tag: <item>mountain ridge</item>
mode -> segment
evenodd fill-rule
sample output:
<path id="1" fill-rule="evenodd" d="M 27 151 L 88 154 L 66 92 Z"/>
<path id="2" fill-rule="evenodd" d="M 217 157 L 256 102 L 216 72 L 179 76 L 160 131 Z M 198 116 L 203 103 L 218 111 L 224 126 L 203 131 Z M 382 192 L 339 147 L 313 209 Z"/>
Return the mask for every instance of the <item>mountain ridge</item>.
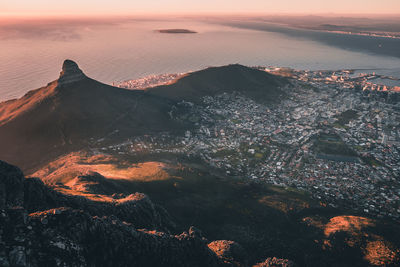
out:
<path id="1" fill-rule="evenodd" d="M 134 136 L 162 132 L 180 132 L 193 126 L 193 122 L 174 120 L 172 111 L 176 112 L 176 104 L 183 100 L 201 103 L 204 96 L 225 93 L 238 92 L 258 100 L 275 103 L 284 95 L 282 88 L 288 80 L 261 71 L 243 66 L 238 64 L 211 68 L 189 74 L 168 85 L 140 90 L 130 90 L 104 84 L 86 76 L 75 62 L 67 59 L 63 64 L 59 78 L 38 89 L 30 91 L 20 98 L 0 103 L 0 144 L 3 148 L 0 152 L 0 158 L 16 165 L 21 166 L 24 170 L 33 168 L 42 161 L 46 161 L 66 153 L 79 150 L 88 146 L 90 142 L 106 138 L 110 140 L 121 140 Z"/>

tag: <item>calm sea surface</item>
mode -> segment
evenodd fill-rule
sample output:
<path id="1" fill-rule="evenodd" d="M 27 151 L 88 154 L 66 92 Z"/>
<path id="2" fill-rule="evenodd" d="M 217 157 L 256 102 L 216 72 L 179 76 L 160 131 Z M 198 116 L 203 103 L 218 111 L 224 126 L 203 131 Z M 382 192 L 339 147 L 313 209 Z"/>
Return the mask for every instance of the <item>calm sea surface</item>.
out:
<path id="1" fill-rule="evenodd" d="M 186 72 L 201 69 L 205 67 L 235 63 L 253 66 L 258 65 L 292 67 L 298 69 L 365 69 L 398 77 L 400 76 L 400 58 L 346 49 L 296 35 L 234 27 L 189 20 L 126 20 L 122 22 L 104 23 L 75 23 L 69 24 L 45 23 L 38 26 L 25 24 L 17 25 L 0 25 L 0 101 L 18 97 L 30 90 L 38 88 L 57 78 L 64 59 L 71 59 L 77 62 L 87 75 L 105 83 L 137 78 L 153 74 Z M 161 34 L 153 30 L 166 28 L 184 28 L 197 31 L 199 34 Z"/>

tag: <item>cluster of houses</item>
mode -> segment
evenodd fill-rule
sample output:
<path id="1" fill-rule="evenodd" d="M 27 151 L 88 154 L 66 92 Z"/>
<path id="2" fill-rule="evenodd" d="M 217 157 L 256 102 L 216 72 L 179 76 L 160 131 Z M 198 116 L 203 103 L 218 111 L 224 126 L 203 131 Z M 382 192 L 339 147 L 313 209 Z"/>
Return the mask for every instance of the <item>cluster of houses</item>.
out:
<path id="1" fill-rule="evenodd" d="M 288 187 L 293 187 L 310 192 L 313 197 L 330 206 L 354 209 L 378 217 L 389 217 L 400 221 L 400 104 L 366 97 L 362 90 L 355 90 L 363 78 L 349 79 L 350 71 L 334 72 L 297 72 L 291 73 L 293 80 L 291 87 L 286 88 L 288 97 L 277 104 L 264 104 L 236 93 L 203 97 L 203 105 L 190 105 L 191 111 L 179 119 L 190 119 L 196 122 L 197 127 L 181 136 L 173 136 L 166 133 L 151 136 L 135 137 L 125 143 L 105 148 L 123 153 L 166 153 L 177 154 L 190 158 L 199 158 L 205 163 L 224 172 L 226 176 L 238 176 L 262 182 Z M 328 146 L 325 151 L 321 151 L 318 142 L 325 142 Z M 334 136 L 333 140 L 320 141 L 322 135 Z M 286 75 L 291 70 L 285 70 Z"/>
<path id="2" fill-rule="evenodd" d="M 116 82 L 112 83 L 112 85 L 117 87 L 134 90 L 142 90 L 146 88 L 158 86 L 167 84 L 177 79 L 183 75 L 184 74 L 163 74 L 159 75 L 152 75 L 141 78 L 140 79 L 128 80 L 120 82 Z"/>

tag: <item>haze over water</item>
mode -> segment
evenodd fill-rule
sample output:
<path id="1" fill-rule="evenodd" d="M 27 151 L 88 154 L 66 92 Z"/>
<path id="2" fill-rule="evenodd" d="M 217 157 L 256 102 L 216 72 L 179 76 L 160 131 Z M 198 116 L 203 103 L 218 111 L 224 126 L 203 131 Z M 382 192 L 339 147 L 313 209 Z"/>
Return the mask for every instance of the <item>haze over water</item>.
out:
<path id="1" fill-rule="evenodd" d="M 251 30 L 192 20 L 161 20 L 143 19 L 141 20 L 130 20 L 93 22 L 88 21 L 40 23 L 33 25 L 28 23 L 0 24 L 0 101 L 19 97 L 28 91 L 45 85 L 58 77 L 63 60 L 68 58 L 77 62 L 87 75 L 105 83 L 138 78 L 152 74 L 187 72 L 212 66 L 236 63 L 252 66 L 257 65 L 291 67 L 298 69 L 366 69 L 400 77 L 400 58 L 385 56 L 360 51 L 344 49 L 303 37 L 299 34 L 293 35 L 285 33 Z M 199 34 L 162 34 L 154 31 L 155 29 L 182 28 L 197 31 Z"/>

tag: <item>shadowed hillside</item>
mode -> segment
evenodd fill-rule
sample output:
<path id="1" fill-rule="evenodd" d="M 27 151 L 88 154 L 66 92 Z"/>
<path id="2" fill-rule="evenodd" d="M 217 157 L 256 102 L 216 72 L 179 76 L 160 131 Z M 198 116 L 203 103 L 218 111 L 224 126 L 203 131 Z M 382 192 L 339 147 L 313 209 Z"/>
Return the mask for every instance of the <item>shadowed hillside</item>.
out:
<path id="1" fill-rule="evenodd" d="M 132 91 L 106 85 L 89 78 L 78 68 L 77 64 L 72 61 L 66 60 L 59 79 L 50 83 L 45 87 L 29 92 L 20 99 L 0 103 L 0 158 L 20 166 L 24 169 L 28 168 L 40 160 L 45 160 L 74 149 L 84 147 L 90 139 L 123 137 L 149 133 L 156 131 L 175 130 L 181 127 L 169 117 L 171 103 L 167 100 L 155 96 L 147 95 L 140 91 Z"/>
<path id="2" fill-rule="evenodd" d="M 157 156 L 143 162 L 123 155 L 92 155 L 85 153 L 74 153 L 58 159 L 31 176 L 40 178 L 48 186 L 60 193 L 71 196 L 81 196 L 93 201 L 111 203 L 116 196 L 123 198 L 137 191 L 145 193 L 157 204 L 163 206 L 176 224 L 175 232 L 179 233 L 193 226 L 201 229 L 203 234 L 212 240 L 232 240 L 241 245 L 252 263 L 260 262 L 269 257 L 276 257 L 293 260 L 300 266 L 368 266 L 372 263 L 377 266 L 396 266 L 399 260 L 398 226 L 392 223 L 359 216 L 351 212 L 338 209 L 327 208 L 310 198 L 308 194 L 298 190 L 251 182 L 239 177 L 224 177 L 215 170 L 211 170 L 199 161 L 188 161 L 171 156 L 164 162 Z"/>
<path id="3" fill-rule="evenodd" d="M 135 193 L 122 197 L 114 194 L 108 201 L 100 200 L 93 200 L 80 196 L 65 194 L 55 191 L 36 178 L 25 179 L 21 170 L 0 160 L 0 241 L 0 266 L 121 266 L 164 266 L 201 267 L 205 266 L 226 267 L 249 267 L 251 260 L 243 247 L 236 242 L 228 240 L 218 240 L 211 242 L 195 227 L 176 232 L 174 223 L 166 210 L 151 201 L 145 194 Z M 284 259 L 270 258 L 260 260 L 266 263 L 257 266 L 295 267 L 292 261 Z"/>
<path id="4" fill-rule="evenodd" d="M 168 98 L 174 100 L 185 100 L 197 103 L 202 97 L 210 95 L 211 96 L 227 92 L 239 92 L 257 101 L 270 102 L 277 102 L 284 94 L 280 88 L 288 84 L 287 80 L 283 78 L 269 74 L 265 72 L 236 64 L 220 67 L 214 67 L 191 73 L 175 81 L 175 83 L 169 84 L 147 89 L 148 93 Z"/>

